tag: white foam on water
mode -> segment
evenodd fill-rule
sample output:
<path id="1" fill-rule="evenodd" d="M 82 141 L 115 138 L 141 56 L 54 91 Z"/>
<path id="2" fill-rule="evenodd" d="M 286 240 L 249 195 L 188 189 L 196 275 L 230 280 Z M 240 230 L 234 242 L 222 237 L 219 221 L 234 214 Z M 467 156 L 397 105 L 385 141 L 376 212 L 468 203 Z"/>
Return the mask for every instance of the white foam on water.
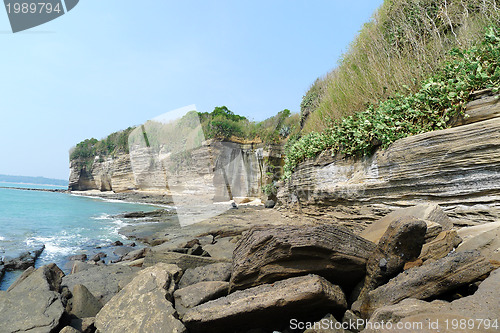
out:
<path id="1" fill-rule="evenodd" d="M 50 259 L 71 254 L 75 253 L 81 249 L 81 244 L 78 244 L 78 241 L 84 242 L 89 240 L 78 234 L 72 235 L 67 235 L 67 232 L 63 231 L 61 235 L 46 237 L 37 236 L 26 240 L 26 244 L 29 246 L 44 244 L 45 246 L 44 250 L 42 253 L 43 256 Z"/>
<path id="2" fill-rule="evenodd" d="M 5 239 L 5 237 L 0 236 L 0 241 L 4 241 Z"/>
<path id="3" fill-rule="evenodd" d="M 97 220 L 110 220 L 112 219 L 111 215 L 104 213 L 96 217 L 92 217 L 92 219 Z"/>

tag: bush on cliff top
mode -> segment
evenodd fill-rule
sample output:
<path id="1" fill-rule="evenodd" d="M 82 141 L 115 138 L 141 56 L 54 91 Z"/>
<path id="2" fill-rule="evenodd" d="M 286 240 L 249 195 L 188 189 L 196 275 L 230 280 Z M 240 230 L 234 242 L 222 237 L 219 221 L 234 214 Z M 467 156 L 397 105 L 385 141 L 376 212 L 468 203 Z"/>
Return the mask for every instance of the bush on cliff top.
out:
<path id="1" fill-rule="evenodd" d="M 417 92 L 413 93 L 408 86 L 406 94 L 398 93 L 386 100 L 369 106 L 365 111 L 356 113 L 341 120 L 332 121 L 329 128 L 321 133 L 311 132 L 287 147 L 287 152 L 285 160 L 284 178 L 288 178 L 299 163 L 309 158 L 313 158 L 322 152 L 329 149 L 334 154 L 339 152 L 348 155 L 368 155 L 378 146 L 386 147 L 396 140 L 416 134 L 447 128 L 451 117 L 463 114 L 466 103 L 470 100 L 470 93 L 475 90 L 486 88 L 492 88 L 496 93 L 500 84 L 500 39 L 497 28 L 489 27 L 482 43 L 465 51 L 455 49 L 451 51 L 449 60 L 433 75 L 422 82 Z"/>
<path id="2" fill-rule="evenodd" d="M 492 25 L 500 25 L 500 4 L 498 0 L 385 0 L 370 22 L 365 25 L 342 58 L 335 69 L 324 77 L 318 79 L 304 96 L 301 107 L 303 117 L 304 133 L 325 130 L 328 126 L 328 120 L 337 120 L 363 110 L 370 104 L 375 104 L 390 97 L 405 85 L 413 92 L 419 90 L 419 83 L 438 69 L 451 49 L 458 48 L 464 50 L 476 45 L 481 38 L 485 27 Z"/>

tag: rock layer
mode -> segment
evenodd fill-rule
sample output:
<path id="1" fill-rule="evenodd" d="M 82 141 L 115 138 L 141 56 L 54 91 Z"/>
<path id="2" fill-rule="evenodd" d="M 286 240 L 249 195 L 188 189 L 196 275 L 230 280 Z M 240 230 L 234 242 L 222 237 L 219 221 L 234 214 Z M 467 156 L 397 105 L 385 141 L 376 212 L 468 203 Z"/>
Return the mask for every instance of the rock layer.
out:
<path id="1" fill-rule="evenodd" d="M 234 252 L 233 265 L 233 272 L 231 278 L 231 290 L 239 289 L 310 273 L 317 274 L 327 278 L 341 285 L 353 285 L 365 275 L 366 261 L 376 246 L 372 243 L 344 228 L 326 224 L 317 226 L 268 226 L 253 228 L 246 233 L 239 242 Z"/>
<path id="2" fill-rule="evenodd" d="M 313 160 L 302 163 L 287 182 L 279 189 L 278 198 L 281 206 L 312 217 L 321 219 L 330 218 L 360 231 L 372 221 L 399 207 L 405 207 L 427 201 L 438 204 L 443 207 L 456 225 L 475 225 L 487 222 L 494 222 L 500 218 L 500 117 L 490 119 L 448 129 L 419 134 L 396 141 L 386 149 L 376 151 L 374 155 L 362 159 L 346 158 L 342 156 L 331 157 L 326 153 Z M 495 103 L 484 105 L 497 117 L 500 106 L 497 99 Z"/>

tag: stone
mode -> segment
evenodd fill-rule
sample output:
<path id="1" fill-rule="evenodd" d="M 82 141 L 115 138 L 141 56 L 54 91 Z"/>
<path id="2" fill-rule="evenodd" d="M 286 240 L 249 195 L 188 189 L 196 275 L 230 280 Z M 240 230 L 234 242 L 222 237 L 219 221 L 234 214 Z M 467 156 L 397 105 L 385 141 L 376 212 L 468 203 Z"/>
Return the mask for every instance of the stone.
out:
<path id="1" fill-rule="evenodd" d="M 232 260 L 233 253 L 236 248 L 236 244 L 232 241 L 233 237 L 226 237 L 222 238 L 218 238 L 214 244 L 207 244 L 202 247 L 209 253 L 210 257 L 217 259 L 228 260 Z"/>
<path id="2" fill-rule="evenodd" d="M 70 313 L 79 318 L 94 317 L 99 312 L 102 307 L 102 305 L 90 292 L 84 285 L 79 284 L 74 286 L 72 294 L 71 303 L 71 309 Z"/>
<path id="3" fill-rule="evenodd" d="M 364 285 L 359 295 L 359 299 L 363 299 L 368 292 L 387 282 L 387 281 L 401 272 L 406 262 L 416 259 L 420 254 L 425 238 L 427 228 L 427 224 L 423 221 L 410 216 L 396 217 L 387 228 L 384 234 L 379 240 L 374 252 L 367 261 L 367 272 Z"/>
<path id="4" fill-rule="evenodd" d="M 75 274 L 75 273 L 79 272 L 95 267 L 95 265 L 93 264 L 83 262 L 79 261 L 74 261 L 71 270 L 71 274 Z"/>
<path id="5" fill-rule="evenodd" d="M 179 283 L 179 288 L 184 288 L 190 285 L 196 284 L 200 282 L 211 281 L 229 281 L 231 276 L 232 267 L 232 263 L 216 263 L 209 265 L 186 269 Z"/>
<path id="6" fill-rule="evenodd" d="M 84 318 L 75 318 L 71 320 L 71 327 L 72 327 L 83 333 L 94 333 L 96 332 L 95 323 L 95 317 L 88 317 Z"/>
<path id="7" fill-rule="evenodd" d="M 498 222 L 487 223 L 475 226 L 463 227 L 457 230 L 457 234 L 461 237 L 462 241 L 464 242 L 471 238 L 475 237 L 485 232 L 488 232 L 492 230 L 496 229 L 500 227 L 500 221 Z"/>
<path id="8" fill-rule="evenodd" d="M 306 161 L 295 168 L 293 175 L 284 185 L 279 187 L 277 195 L 279 206 L 291 213 L 298 213 L 305 218 L 312 218 L 322 222 L 326 220 L 346 224 L 353 230 L 362 230 L 388 212 L 393 211 L 397 207 L 421 204 L 423 202 L 441 205 L 455 226 L 476 225 L 499 221 L 500 215 L 500 128 L 500 117 L 467 125 L 424 133 L 397 140 L 386 149 L 378 149 L 370 156 L 362 158 L 351 158 L 338 154 L 334 157 L 327 153 Z"/>
<path id="9" fill-rule="evenodd" d="M 111 246 L 123 246 L 123 243 L 120 241 L 116 241 L 112 243 Z"/>
<path id="10" fill-rule="evenodd" d="M 471 237 L 458 246 L 456 250 L 458 252 L 473 250 L 477 250 L 485 257 L 489 260 L 496 261 L 500 261 L 500 227 L 479 234 L 475 236 Z"/>
<path id="11" fill-rule="evenodd" d="M 427 225 L 427 231 L 425 237 L 425 243 L 427 243 L 431 241 L 437 237 L 443 230 L 443 227 L 439 224 L 431 221 L 425 220 L 425 221 Z"/>
<path id="12" fill-rule="evenodd" d="M 174 291 L 175 308 L 181 318 L 187 310 L 205 302 L 227 295 L 229 290 L 229 283 L 220 281 L 205 281 L 207 282 L 202 282 Z"/>
<path id="13" fill-rule="evenodd" d="M 23 277 L 21 281 L 17 280 L 13 287 L 8 291 L 0 291 L 0 311 L 2 318 L 0 329 L 1 332 L 25 332 L 50 333 L 58 327 L 64 312 L 64 308 L 60 296 L 58 292 L 61 281 L 62 271 L 54 264 L 50 264 L 31 271 Z"/>
<path id="14" fill-rule="evenodd" d="M 480 319 L 493 321 L 498 319 L 498 311 L 500 308 L 500 299 L 497 292 L 500 288 L 500 270 L 495 270 L 479 286 L 478 290 L 472 295 L 455 300 L 451 303 L 438 300 L 430 302 L 409 298 L 402 301 L 397 304 L 378 308 L 370 318 L 370 322 L 375 323 L 385 322 L 422 323 L 436 322 L 438 320 L 443 324 L 447 319 L 449 324 L 453 319 L 464 320 L 468 323 L 471 319 L 476 323 L 474 326 L 475 330 L 471 329 L 466 332 L 497 332 L 497 329 L 487 329 L 484 325 L 479 327 L 476 320 Z M 456 331 L 441 325 L 431 331 L 427 330 L 417 330 L 420 332 L 451 332 Z M 365 332 L 384 332 L 383 330 L 368 330 Z"/>
<path id="15" fill-rule="evenodd" d="M 141 249 L 135 250 L 128 252 L 125 256 L 121 258 L 121 261 L 132 261 L 143 258 L 146 254 L 148 250 L 148 248 L 143 248 Z"/>
<path id="16" fill-rule="evenodd" d="M 295 318 L 320 311 L 332 311 L 332 313 L 342 313 L 347 307 L 347 302 L 341 288 L 316 275 L 302 276 L 276 282 L 272 284 L 266 284 L 233 293 L 229 295 L 197 306 L 187 311 L 182 319 L 191 333 L 204 332 L 215 332 L 219 333 L 258 328 L 267 328 L 271 329 L 289 322 L 291 318 Z"/>
<path id="17" fill-rule="evenodd" d="M 5 270 L 9 271 L 16 270 L 23 270 L 29 267 L 34 266 L 36 260 L 41 254 L 45 248 L 43 244 L 29 251 L 22 252 L 18 257 L 12 258 L 7 257 L 3 258 Z"/>
<path id="18" fill-rule="evenodd" d="M 183 270 L 200 266 L 205 266 L 211 264 L 217 263 L 223 261 L 229 261 L 225 260 L 216 259 L 208 257 L 197 256 L 173 252 L 163 252 L 152 250 L 145 256 L 143 267 L 149 267 L 160 263 L 173 264 L 178 265 Z"/>
<path id="19" fill-rule="evenodd" d="M 342 323 L 348 327 L 349 332 L 357 333 L 361 332 L 364 328 L 364 323 L 366 322 L 362 319 L 356 314 L 351 310 L 347 310 L 344 314 L 343 318 L 342 319 Z"/>
<path id="20" fill-rule="evenodd" d="M 309 226 L 261 226 L 250 229 L 240 240 L 234 252 L 233 271 L 230 282 L 231 290 L 242 289 L 265 283 L 270 283 L 291 277 L 310 273 L 320 275 L 340 285 L 354 285 L 362 279 L 365 274 L 367 260 L 374 250 L 375 246 L 372 242 L 368 241 L 344 228 L 329 224 Z"/>
<path id="21" fill-rule="evenodd" d="M 422 266 L 423 264 L 423 263 L 422 259 L 416 259 L 416 260 L 408 262 L 405 263 L 403 270 L 407 270 L 411 268 L 418 267 Z"/>
<path id="22" fill-rule="evenodd" d="M 175 317 L 175 310 L 172 304 L 168 299 L 171 299 L 176 281 L 180 275 L 181 269 L 176 266 L 161 263 L 145 269 L 138 273 L 136 277 L 122 290 L 109 301 L 101 310 L 96 317 L 95 325 L 98 331 L 104 333 L 140 332 L 171 333 L 186 333 L 187 331 L 182 322 Z"/>
<path id="23" fill-rule="evenodd" d="M 113 254 L 117 255 L 118 257 L 122 257 L 127 255 L 130 252 L 134 250 L 132 247 L 124 246 L 120 246 L 113 250 Z"/>
<path id="24" fill-rule="evenodd" d="M 435 260 L 441 259 L 447 255 L 455 248 L 461 243 L 461 239 L 455 230 L 448 230 L 440 233 L 435 239 L 430 242 L 423 245 L 421 253 L 419 257 L 423 262 L 430 259 Z"/>
<path id="25" fill-rule="evenodd" d="M 107 254 L 103 252 L 98 252 L 100 253 L 95 254 L 90 260 L 97 262 L 101 260 L 103 258 L 107 257 Z"/>
<path id="26" fill-rule="evenodd" d="M 61 333 L 81 333 L 80 331 L 70 326 L 67 326 L 63 328 L 60 332 Z"/>
<path id="27" fill-rule="evenodd" d="M 473 282 L 482 276 L 489 273 L 492 269 L 490 263 L 476 251 L 453 253 L 437 261 L 404 271 L 387 283 L 368 293 L 361 307 L 361 313 L 363 318 L 369 318 L 374 311 L 378 308 L 387 305 L 395 304 L 407 298 L 425 299 L 436 296 L 457 288 L 463 285 Z"/>
<path id="28" fill-rule="evenodd" d="M 346 333 L 349 332 L 345 330 L 341 327 L 341 323 L 339 323 L 333 315 L 329 314 L 328 314 L 319 321 L 312 324 L 314 326 L 311 328 L 307 329 L 302 333 Z"/>
<path id="29" fill-rule="evenodd" d="M 68 260 L 73 261 L 82 261 L 82 262 L 87 260 L 87 255 L 85 254 L 81 254 L 77 255 L 74 255 L 69 257 Z"/>
<path id="30" fill-rule="evenodd" d="M 435 204 L 423 204 L 412 207 L 396 210 L 375 222 L 360 233 L 361 236 L 377 244 L 391 223 L 401 217 L 411 217 L 439 224 L 443 230 L 447 230 L 451 228 L 453 224 L 449 218 L 439 206 Z"/>
<path id="31" fill-rule="evenodd" d="M 270 208 L 268 209 L 274 208 L 276 204 L 274 200 L 267 200 L 265 203 L 265 208 Z"/>
<path id="32" fill-rule="evenodd" d="M 103 305 L 107 302 L 127 284 L 132 280 L 140 269 L 138 268 L 121 265 L 111 265 L 109 266 L 95 266 L 86 270 L 75 273 L 64 277 L 62 283 L 70 289 L 72 290 L 76 284 L 83 284 L 101 303 Z"/>

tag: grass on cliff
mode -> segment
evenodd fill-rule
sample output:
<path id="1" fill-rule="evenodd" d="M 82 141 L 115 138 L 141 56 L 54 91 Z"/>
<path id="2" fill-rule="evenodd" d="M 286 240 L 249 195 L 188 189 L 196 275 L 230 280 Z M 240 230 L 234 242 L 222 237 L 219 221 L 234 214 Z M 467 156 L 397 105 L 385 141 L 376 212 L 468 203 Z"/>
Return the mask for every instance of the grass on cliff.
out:
<path id="1" fill-rule="evenodd" d="M 450 51 L 455 48 L 466 50 L 476 45 L 481 40 L 485 27 L 492 25 L 500 26 L 500 3 L 496 0 L 385 0 L 370 22 L 366 24 L 340 60 L 336 69 L 316 81 L 303 98 L 301 109 L 304 128 L 303 133 L 326 130 L 330 121 L 341 119 L 366 109 L 367 105 L 375 104 L 392 96 L 396 93 L 406 93 L 407 89 L 415 93 L 420 89 L 420 82 L 441 67 Z"/>
<path id="2" fill-rule="evenodd" d="M 467 50 L 453 49 L 449 54 L 449 58 L 436 69 L 435 74 L 422 81 L 415 92 L 411 87 L 405 86 L 406 93 L 397 93 L 387 99 L 377 103 L 370 104 L 364 111 L 355 113 L 342 119 L 331 121 L 329 128 L 321 132 L 312 132 L 293 142 L 289 142 L 286 148 L 287 153 L 285 159 L 284 178 L 289 178 L 299 163 L 309 158 L 313 158 L 325 150 L 331 150 L 332 155 L 340 152 L 347 155 L 366 155 L 371 153 L 379 146 L 386 147 L 396 140 L 416 134 L 447 128 L 451 118 L 462 114 L 472 91 L 490 87 L 494 92 L 498 92 L 500 84 L 500 40 L 498 28 L 489 27 L 480 44 Z"/>

